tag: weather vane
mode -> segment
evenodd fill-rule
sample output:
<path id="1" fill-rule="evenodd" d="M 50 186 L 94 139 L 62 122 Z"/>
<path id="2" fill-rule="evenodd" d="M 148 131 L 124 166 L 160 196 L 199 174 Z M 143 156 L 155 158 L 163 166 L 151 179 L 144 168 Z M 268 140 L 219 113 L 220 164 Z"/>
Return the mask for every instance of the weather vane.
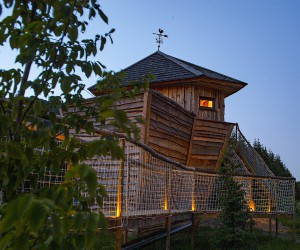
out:
<path id="1" fill-rule="evenodd" d="M 157 36 L 156 38 L 156 42 L 158 45 L 158 52 L 160 49 L 160 45 L 163 44 L 163 38 L 165 38 L 163 37 L 168 38 L 168 35 L 164 35 L 163 32 L 165 32 L 161 29 L 159 29 L 159 34 L 157 33 L 152 33 Z"/>

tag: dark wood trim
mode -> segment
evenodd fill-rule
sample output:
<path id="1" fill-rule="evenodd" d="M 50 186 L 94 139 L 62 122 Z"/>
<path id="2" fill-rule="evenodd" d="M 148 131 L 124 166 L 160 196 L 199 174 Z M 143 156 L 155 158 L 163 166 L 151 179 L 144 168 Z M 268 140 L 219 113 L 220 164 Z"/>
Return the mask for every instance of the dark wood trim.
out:
<path id="1" fill-rule="evenodd" d="M 218 159 L 215 170 L 216 172 L 220 169 L 221 163 L 222 160 L 226 151 L 231 134 L 234 127 L 234 126 L 235 125 L 231 124 L 225 139 L 223 145 L 222 149 L 220 151 Z"/>
<path id="2" fill-rule="evenodd" d="M 193 124 L 191 132 L 190 142 L 188 150 L 187 158 L 186 163 L 187 166 L 189 166 L 189 161 L 190 163 L 191 154 L 193 145 L 194 131 L 195 131 L 196 117 L 195 119 L 194 117 Z"/>
<path id="3" fill-rule="evenodd" d="M 141 138 L 144 143 L 147 144 L 148 144 L 149 136 L 149 130 L 151 113 L 151 109 L 152 93 L 150 92 L 146 92 L 145 91 L 144 96 L 143 112 L 142 116 L 145 121 L 145 123 L 143 126 Z"/>

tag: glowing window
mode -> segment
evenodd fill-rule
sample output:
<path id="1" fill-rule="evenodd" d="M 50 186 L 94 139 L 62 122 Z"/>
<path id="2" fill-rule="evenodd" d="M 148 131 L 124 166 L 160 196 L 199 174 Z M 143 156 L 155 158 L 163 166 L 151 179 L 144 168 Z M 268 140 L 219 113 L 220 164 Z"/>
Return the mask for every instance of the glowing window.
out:
<path id="1" fill-rule="evenodd" d="M 199 106 L 200 108 L 209 109 L 214 109 L 215 104 L 214 102 L 216 101 L 212 98 L 200 97 L 199 102 Z"/>

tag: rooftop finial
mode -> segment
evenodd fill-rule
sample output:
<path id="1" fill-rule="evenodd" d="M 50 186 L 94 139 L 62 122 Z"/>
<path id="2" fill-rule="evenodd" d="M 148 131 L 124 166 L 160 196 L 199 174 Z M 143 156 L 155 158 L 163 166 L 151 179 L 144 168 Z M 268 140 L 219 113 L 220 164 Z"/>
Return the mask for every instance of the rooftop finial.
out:
<path id="1" fill-rule="evenodd" d="M 163 32 L 165 32 L 161 29 L 159 29 L 159 34 L 157 33 L 152 33 L 157 36 L 156 38 L 156 42 L 158 45 L 158 52 L 160 49 L 160 45 L 163 44 L 163 37 L 168 38 L 168 35 L 164 35 Z"/>

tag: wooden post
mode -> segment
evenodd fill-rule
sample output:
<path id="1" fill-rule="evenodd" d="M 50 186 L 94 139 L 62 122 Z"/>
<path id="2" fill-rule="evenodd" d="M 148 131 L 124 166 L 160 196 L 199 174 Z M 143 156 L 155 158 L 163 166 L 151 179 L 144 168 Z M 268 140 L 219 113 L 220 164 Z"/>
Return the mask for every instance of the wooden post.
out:
<path id="1" fill-rule="evenodd" d="M 294 242 L 296 239 L 296 217 L 294 212 L 293 216 L 292 220 L 293 220 L 292 226 L 293 224 L 292 229 L 292 238 Z"/>
<path id="2" fill-rule="evenodd" d="M 272 220 L 270 216 L 269 217 L 269 237 L 271 237 L 272 229 Z"/>
<path id="3" fill-rule="evenodd" d="M 164 249 L 169 250 L 172 248 L 170 248 L 171 234 L 171 227 L 172 221 L 170 213 L 168 216 L 167 214 L 166 221 L 167 236 L 166 241 L 166 248 Z"/>
<path id="4" fill-rule="evenodd" d="M 292 234 L 292 238 L 295 242 L 296 238 L 296 209 L 295 196 L 296 192 L 295 179 L 293 182 L 293 206 L 294 212 L 293 210 L 293 215 L 292 219 L 293 221 L 292 225 L 293 223 Z"/>
<path id="5" fill-rule="evenodd" d="M 196 224 L 196 220 L 195 222 L 196 216 L 194 212 L 192 214 L 192 219 L 191 234 L 191 250 L 194 250 L 195 248 L 195 238 Z"/>
<path id="6" fill-rule="evenodd" d="M 118 177 L 117 196 L 117 205 L 116 218 L 117 222 L 116 235 L 116 241 L 115 248 L 116 250 L 120 250 L 122 245 L 122 203 L 123 195 L 124 175 L 124 160 L 121 159 L 119 162 L 119 172 Z M 124 152 L 125 148 L 125 139 L 121 139 L 120 142 L 120 146 Z"/>
<path id="7" fill-rule="evenodd" d="M 166 246 L 165 250 L 170 250 L 171 231 L 172 220 L 171 219 L 171 186 L 172 172 L 172 168 L 173 167 L 169 166 L 168 177 L 168 179 L 166 183 L 167 185 L 167 193 L 166 191 L 167 197 L 167 203 L 168 215 L 166 218 L 166 227 L 167 231 Z"/>
<path id="8" fill-rule="evenodd" d="M 127 228 L 124 232 L 123 239 L 123 241 L 125 244 L 128 243 L 128 230 Z"/>
<path id="9" fill-rule="evenodd" d="M 268 181 L 269 185 L 268 186 L 269 190 L 268 191 L 268 213 L 270 214 L 272 209 L 271 205 L 272 207 L 271 200 L 271 178 L 269 178 Z"/>
<path id="10" fill-rule="evenodd" d="M 276 235 L 276 238 L 278 238 L 278 218 L 275 219 Z"/>
<path id="11" fill-rule="evenodd" d="M 195 213 L 196 207 L 195 194 L 196 176 L 196 171 L 195 171 L 193 176 L 192 191 L 192 202 L 191 206 L 192 214 L 192 218 L 191 235 L 191 248 L 192 250 L 195 249 L 195 240 L 196 222 L 196 217 Z"/>

